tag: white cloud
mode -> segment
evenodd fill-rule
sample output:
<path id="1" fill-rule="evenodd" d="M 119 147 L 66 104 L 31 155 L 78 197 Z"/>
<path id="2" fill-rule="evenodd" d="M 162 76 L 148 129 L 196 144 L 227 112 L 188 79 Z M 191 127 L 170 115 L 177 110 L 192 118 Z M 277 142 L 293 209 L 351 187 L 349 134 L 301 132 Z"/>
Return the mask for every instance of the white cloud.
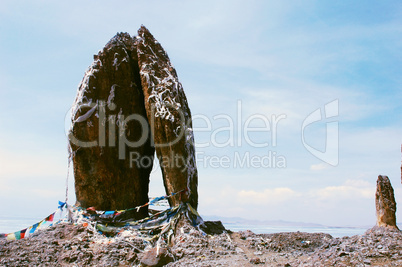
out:
<path id="1" fill-rule="evenodd" d="M 375 185 L 369 183 L 369 182 L 361 180 L 347 180 L 343 185 L 337 186 L 328 186 L 324 188 L 318 189 L 311 192 L 312 195 L 319 200 L 337 200 L 358 199 L 364 198 L 367 199 L 374 199 L 375 189 Z"/>
<path id="2" fill-rule="evenodd" d="M 314 164 L 310 166 L 310 170 L 314 171 L 318 171 L 326 169 L 330 166 L 329 165 L 325 163 L 321 163 L 317 164 Z"/>
<path id="3" fill-rule="evenodd" d="M 372 109 L 374 99 L 369 99 L 372 97 L 360 88 L 353 88 L 336 86 L 323 83 L 318 83 L 313 80 L 302 80 L 287 78 L 280 81 L 276 81 L 277 85 L 266 85 L 266 87 L 261 87 L 247 88 L 246 93 L 242 96 L 244 110 L 249 113 L 254 113 L 256 112 L 268 115 L 273 114 L 285 114 L 288 116 L 284 123 L 294 126 L 291 128 L 300 128 L 301 123 L 309 114 L 317 109 L 325 107 L 324 105 L 336 99 L 339 99 L 339 115 L 338 120 L 344 122 L 355 121 L 369 117 L 374 114 L 391 109 L 391 107 L 384 105 L 377 105 L 376 109 Z"/>

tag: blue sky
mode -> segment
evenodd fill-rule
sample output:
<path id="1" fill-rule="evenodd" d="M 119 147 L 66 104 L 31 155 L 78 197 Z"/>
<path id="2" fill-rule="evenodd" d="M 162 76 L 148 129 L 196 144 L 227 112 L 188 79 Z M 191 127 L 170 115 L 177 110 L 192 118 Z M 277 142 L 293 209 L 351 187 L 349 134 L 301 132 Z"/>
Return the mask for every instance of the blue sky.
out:
<path id="1" fill-rule="evenodd" d="M 351 3 L 336 1 L 206 1 L 199 2 L 168 1 L 121 1 L 117 4 L 109 1 L 71 1 L 67 4 L 50 1 L 3 1 L 0 13 L 0 124 L 0 185 L 2 189 L 0 213 L 5 216 L 46 216 L 64 199 L 67 168 L 67 143 L 65 133 L 65 118 L 74 100 L 78 85 L 96 53 L 118 32 L 128 32 L 133 36 L 142 23 L 152 32 L 168 53 L 183 85 L 193 115 L 207 117 L 211 122 L 211 131 L 195 131 L 196 143 L 205 143 L 213 138 L 222 143 L 230 136 L 229 132 L 212 133 L 228 125 L 225 120 L 213 116 L 227 115 L 237 123 L 238 101 L 242 107 L 242 124 L 255 113 L 269 118 L 283 114 L 287 117 L 278 123 L 276 146 L 257 148 L 247 144 L 243 136 L 242 143 L 220 148 L 212 145 L 196 149 L 201 157 L 199 164 L 199 209 L 202 214 L 272 220 L 304 221 L 333 225 L 375 225 L 374 189 L 378 174 L 388 175 L 394 187 L 397 200 L 402 203 L 400 175 L 402 132 L 401 106 L 402 32 L 402 4 L 398 1 L 355 1 Z M 302 123 L 311 113 L 338 99 L 339 115 L 333 119 L 339 125 L 339 164 L 332 166 L 313 156 L 303 145 L 301 134 Z M 217 168 L 200 163 L 208 157 L 228 157 L 233 161 L 236 155 L 262 157 L 270 152 L 285 158 L 286 168 L 252 168 L 242 167 Z M 318 122 L 305 129 L 305 142 L 321 151 L 325 148 L 326 125 L 331 120 Z M 163 194 L 160 171 L 152 172 L 151 195 Z M 250 136 L 256 142 L 272 141 L 272 132 L 259 132 Z M 72 175 L 70 181 L 70 203 L 75 197 Z M 205 125 L 201 119 L 193 121 L 195 128 L 202 129 Z M 254 120 L 255 126 L 261 127 L 261 121 Z"/>

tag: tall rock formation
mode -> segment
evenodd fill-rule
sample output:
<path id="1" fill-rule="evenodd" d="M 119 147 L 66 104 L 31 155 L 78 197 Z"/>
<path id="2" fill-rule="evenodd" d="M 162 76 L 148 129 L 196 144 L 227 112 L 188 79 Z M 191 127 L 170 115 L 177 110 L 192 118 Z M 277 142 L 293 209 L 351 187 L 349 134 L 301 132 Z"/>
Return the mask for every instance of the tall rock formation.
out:
<path id="1" fill-rule="evenodd" d="M 182 192 L 169 199 L 171 207 L 183 202 L 188 202 L 196 209 L 198 203 L 196 162 L 190 110 L 181 84 L 178 80 L 177 74 L 164 50 L 147 29 L 142 26 L 139 31 L 139 36 L 131 38 L 129 34 L 120 33 L 110 40 L 103 50 L 94 56 L 94 61 L 87 71 L 79 87 L 73 110 L 71 131 L 69 136 L 73 159 L 77 202 L 83 207 L 93 206 L 100 210 L 126 209 L 145 204 L 148 200 L 149 175 L 152 168 L 152 161 L 155 151 L 160 162 L 166 194 Z M 145 206 L 136 216 L 140 219 L 148 214 Z"/>
<path id="2" fill-rule="evenodd" d="M 152 168 L 154 149 L 151 144 L 149 124 L 146 119 L 145 103 L 139 75 L 136 46 L 134 41 L 129 34 L 121 33 L 112 38 L 102 51 L 95 55 L 93 63 L 86 72 L 78 90 L 76 100 L 73 108 L 72 125 L 70 136 L 70 143 L 73 153 L 76 197 L 81 206 L 86 207 L 92 206 L 100 210 L 110 210 L 131 208 L 148 202 L 148 195 L 149 175 Z M 129 151 L 140 158 L 136 161 L 150 162 L 150 164 L 130 164 L 130 158 Z M 138 214 L 138 219 L 147 216 L 147 209 L 145 206 Z M 131 114 L 138 117 L 130 119 Z M 133 144 L 136 140 L 138 144 Z"/>
<path id="3" fill-rule="evenodd" d="M 182 201 L 188 201 L 196 210 L 198 203 L 198 199 L 197 186 L 198 182 L 195 158 L 194 140 L 192 126 L 191 114 L 182 85 L 178 80 L 176 71 L 172 65 L 168 56 L 160 44 L 143 25 L 138 31 L 137 42 L 138 58 L 141 80 L 145 98 L 145 105 L 153 136 L 157 156 L 161 166 L 166 193 L 169 194 L 183 190 L 186 190 L 185 194 L 180 194 L 170 199 L 171 205 L 175 205 Z"/>
<path id="4" fill-rule="evenodd" d="M 396 204 L 394 195 L 394 191 L 388 177 L 380 175 L 377 180 L 377 186 L 375 198 L 376 198 L 377 226 L 384 227 L 388 227 L 397 228 L 396 221 Z"/>

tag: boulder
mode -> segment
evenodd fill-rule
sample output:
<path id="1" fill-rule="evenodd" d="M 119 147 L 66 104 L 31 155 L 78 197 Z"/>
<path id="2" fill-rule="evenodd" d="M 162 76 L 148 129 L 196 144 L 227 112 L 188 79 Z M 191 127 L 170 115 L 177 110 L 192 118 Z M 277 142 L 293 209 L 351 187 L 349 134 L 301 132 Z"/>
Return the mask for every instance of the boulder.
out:
<path id="1" fill-rule="evenodd" d="M 99 210 L 118 210 L 130 208 L 147 203 L 148 199 L 149 176 L 152 168 L 154 149 L 151 145 L 150 128 L 146 115 L 144 103 L 144 97 L 139 74 L 136 46 L 134 41 L 128 33 L 121 33 L 113 37 L 105 47 L 94 57 L 94 61 L 87 71 L 78 89 L 77 96 L 73 108 L 72 125 L 69 137 L 74 168 L 76 199 L 83 208 L 92 206 Z M 138 219 L 148 216 L 147 207 L 143 207 L 137 215 Z"/>
<path id="2" fill-rule="evenodd" d="M 146 113 L 151 126 L 156 153 L 159 160 L 163 176 L 166 193 L 169 194 L 185 190 L 185 194 L 179 194 L 174 197 L 169 199 L 170 205 L 174 206 L 183 201 L 189 202 L 196 209 L 198 204 L 197 183 L 197 172 L 195 158 L 194 140 L 192 126 L 191 114 L 182 85 L 179 81 L 176 71 L 172 65 L 168 56 L 160 44 L 143 25 L 139 30 L 136 38 L 139 67 L 142 87 L 144 91 Z"/>
<path id="3" fill-rule="evenodd" d="M 218 235 L 227 232 L 226 228 L 223 225 L 221 221 L 205 221 L 199 226 L 201 230 L 210 235 Z"/>
<path id="4" fill-rule="evenodd" d="M 388 227 L 397 228 L 396 221 L 396 204 L 394 195 L 394 191 L 390 182 L 389 178 L 386 176 L 379 175 L 377 181 L 377 186 L 375 198 L 376 200 L 377 226 L 382 227 Z"/>
<path id="5" fill-rule="evenodd" d="M 135 207 L 148 202 L 149 175 L 152 169 L 155 150 L 161 167 L 166 194 L 181 192 L 168 200 L 172 206 L 188 201 L 195 210 L 198 204 L 197 183 L 197 174 L 191 116 L 186 97 L 176 72 L 163 48 L 143 25 L 138 32 L 139 36 L 133 38 L 127 33 L 118 34 L 94 57 L 94 61 L 87 71 L 78 89 L 72 115 L 72 125 L 69 137 L 74 167 L 76 196 L 79 205 L 85 208 L 90 207 L 100 210 L 117 210 Z M 147 207 L 143 207 L 137 215 L 141 218 L 147 216 Z"/>
<path id="6" fill-rule="evenodd" d="M 140 255 L 140 262 L 142 266 L 156 267 L 160 266 L 164 266 L 169 263 L 174 261 L 174 258 L 172 254 L 164 247 L 153 247 Z"/>

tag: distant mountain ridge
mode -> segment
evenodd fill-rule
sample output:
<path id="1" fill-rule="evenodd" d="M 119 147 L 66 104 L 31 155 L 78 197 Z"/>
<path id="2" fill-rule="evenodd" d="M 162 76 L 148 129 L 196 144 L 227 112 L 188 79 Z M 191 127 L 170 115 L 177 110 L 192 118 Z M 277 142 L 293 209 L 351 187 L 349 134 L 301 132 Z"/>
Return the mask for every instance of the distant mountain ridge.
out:
<path id="1" fill-rule="evenodd" d="M 228 224 L 245 224 L 256 225 L 277 226 L 292 226 L 313 227 L 326 227 L 325 225 L 313 223 L 297 222 L 293 222 L 281 220 L 258 220 L 246 219 L 239 217 L 224 217 L 213 215 L 204 215 L 201 217 L 205 220 L 209 220 L 214 221 L 218 220 Z"/>
<path id="2" fill-rule="evenodd" d="M 239 217 L 225 217 L 213 215 L 202 215 L 202 218 L 206 221 L 216 221 L 218 220 L 223 222 L 221 223 L 230 224 L 253 225 L 275 226 L 300 227 L 330 227 L 335 228 L 339 227 L 346 228 L 365 228 L 369 229 L 375 225 L 349 226 L 330 226 L 321 224 L 313 223 L 299 222 L 295 222 L 280 220 L 259 220 L 247 219 Z M 401 230 L 402 228 L 402 222 L 396 223 Z"/>

